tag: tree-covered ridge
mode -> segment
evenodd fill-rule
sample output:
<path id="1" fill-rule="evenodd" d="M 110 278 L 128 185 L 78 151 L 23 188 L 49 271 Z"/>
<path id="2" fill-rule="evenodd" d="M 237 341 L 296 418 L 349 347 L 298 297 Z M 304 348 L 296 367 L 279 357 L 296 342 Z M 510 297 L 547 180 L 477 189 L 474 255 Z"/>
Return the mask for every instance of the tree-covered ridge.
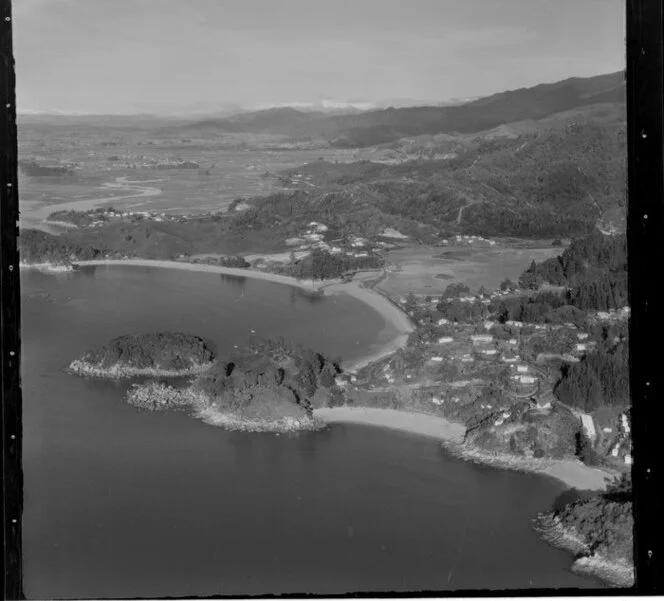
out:
<path id="1" fill-rule="evenodd" d="M 311 191 L 312 183 L 324 193 L 332 186 L 339 186 L 388 215 L 429 225 L 447 232 L 501 236 L 532 237 L 570 237 L 587 235 L 607 210 L 625 208 L 626 148 L 624 123 L 595 123 L 591 122 L 555 130 L 545 130 L 509 138 L 474 140 L 458 147 L 452 158 L 408 161 L 397 164 L 379 164 L 363 161 L 344 166 L 312 163 L 286 173 L 297 173 L 308 178 L 307 195 L 312 201 L 321 195 L 317 190 Z"/>
<path id="2" fill-rule="evenodd" d="M 102 347 L 87 351 L 79 360 L 85 364 L 101 370 L 116 366 L 140 370 L 147 369 L 166 371 L 184 371 L 210 364 L 215 356 L 214 343 L 201 337 L 179 332 L 161 332 L 157 333 L 137 334 L 120 336 Z"/>
<path id="3" fill-rule="evenodd" d="M 18 241 L 20 261 L 26 263 L 39 263 L 68 264 L 72 261 L 98 258 L 104 251 L 97 246 L 76 242 L 64 236 L 56 236 L 37 230 L 27 229 L 29 230 L 21 230 Z"/>
<path id="4" fill-rule="evenodd" d="M 337 386 L 335 377 L 342 372 L 338 361 L 334 361 L 317 352 L 289 344 L 282 339 L 253 341 L 247 349 L 227 359 L 216 361 L 210 370 L 199 376 L 192 386 L 192 390 L 203 395 L 211 408 L 220 413 L 247 420 L 273 420 L 288 417 L 296 419 L 311 418 L 314 407 L 341 404 L 341 391 Z"/>
<path id="5" fill-rule="evenodd" d="M 629 370 L 629 354 L 627 342 L 623 341 L 614 346 L 602 345 L 595 351 L 587 354 L 577 363 L 565 364 L 562 370 L 561 377 L 554 390 L 556 397 L 567 404 L 578 408 L 586 413 L 590 413 L 605 405 L 621 408 L 627 408 L 630 403 Z"/>

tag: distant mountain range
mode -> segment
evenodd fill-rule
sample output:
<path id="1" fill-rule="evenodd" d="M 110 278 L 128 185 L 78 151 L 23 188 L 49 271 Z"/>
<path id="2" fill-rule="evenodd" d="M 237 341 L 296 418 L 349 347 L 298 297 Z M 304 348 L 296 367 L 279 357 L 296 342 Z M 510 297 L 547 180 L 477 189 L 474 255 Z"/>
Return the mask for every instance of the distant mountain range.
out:
<path id="1" fill-rule="evenodd" d="M 218 119 L 206 119 L 165 129 L 162 134 L 197 136 L 230 133 L 273 134 L 300 138 L 324 138 L 337 147 L 364 147 L 387 143 L 408 136 L 429 135 L 445 133 L 456 134 L 476 133 L 516 121 L 535 120 L 588 105 L 614 103 L 625 104 L 625 86 L 623 71 L 589 78 L 571 78 L 563 81 L 499 93 L 459 105 L 391 108 L 360 112 L 355 114 L 330 115 L 322 111 L 302 111 L 289 107 L 275 108 Z"/>
<path id="2" fill-rule="evenodd" d="M 155 129 L 163 137 L 202 137 L 241 133 L 276 135 L 297 139 L 321 139 L 336 147 L 359 148 L 389 143 L 404 137 L 425 135 L 478 133 L 512 123 L 540 120 L 556 114 L 592 105 L 625 104 L 625 85 L 623 71 L 587 78 L 576 78 L 504 92 L 473 100 L 455 99 L 428 106 L 402 106 L 409 99 L 394 99 L 394 106 L 363 110 L 367 103 L 341 103 L 329 101 L 294 106 L 279 106 L 253 111 L 240 111 L 237 105 L 215 105 L 216 111 L 204 118 L 193 116 L 121 115 L 23 114 L 19 116 L 19 124 L 79 124 L 119 127 L 137 127 Z M 204 107 L 208 110 L 214 108 L 209 104 Z"/>

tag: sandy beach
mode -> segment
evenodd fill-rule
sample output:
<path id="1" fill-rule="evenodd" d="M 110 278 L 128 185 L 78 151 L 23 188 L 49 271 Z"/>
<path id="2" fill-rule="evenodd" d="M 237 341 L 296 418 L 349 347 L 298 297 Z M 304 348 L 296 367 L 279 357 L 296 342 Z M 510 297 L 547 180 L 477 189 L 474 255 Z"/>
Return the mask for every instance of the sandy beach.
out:
<path id="1" fill-rule="evenodd" d="M 463 425 L 451 422 L 441 417 L 418 413 L 387 409 L 356 407 L 317 408 L 314 412 L 314 418 L 329 424 L 340 423 L 349 423 L 371 425 L 406 432 L 437 439 L 441 441 L 461 443 L 466 429 Z"/>
<path id="2" fill-rule="evenodd" d="M 568 487 L 583 490 L 604 490 L 608 481 L 613 475 L 603 470 L 586 466 L 579 461 L 571 459 L 556 460 L 550 459 L 530 459 L 507 455 L 501 456 L 485 453 L 464 444 L 465 426 L 434 415 L 387 409 L 356 407 L 334 407 L 314 410 L 314 417 L 328 424 L 341 423 L 352 423 L 376 426 L 434 438 L 440 441 L 457 457 L 500 468 L 537 473 L 557 479 Z"/>
<path id="3" fill-rule="evenodd" d="M 344 365 L 346 370 L 353 371 L 391 354 L 400 348 L 406 345 L 409 333 L 415 329 L 407 315 L 385 297 L 369 288 L 362 287 L 358 282 L 325 281 L 301 280 L 287 276 L 262 271 L 174 261 L 138 259 L 123 259 L 121 260 L 93 260 L 76 262 L 77 266 L 94 266 L 117 265 L 177 269 L 259 279 L 285 285 L 294 286 L 307 291 L 320 291 L 326 294 L 347 294 L 363 302 L 379 313 L 384 320 L 396 330 L 397 334 L 392 340 L 352 363 Z"/>

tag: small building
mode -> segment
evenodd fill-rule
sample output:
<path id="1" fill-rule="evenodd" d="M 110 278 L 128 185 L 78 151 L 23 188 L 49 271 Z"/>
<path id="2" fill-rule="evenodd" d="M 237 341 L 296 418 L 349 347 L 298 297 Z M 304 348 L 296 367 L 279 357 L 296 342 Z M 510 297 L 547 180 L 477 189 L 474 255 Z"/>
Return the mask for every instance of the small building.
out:
<path id="1" fill-rule="evenodd" d="M 575 346 L 575 350 L 578 352 L 582 352 L 587 350 L 587 344 L 581 343 L 577 343 Z"/>
<path id="2" fill-rule="evenodd" d="M 448 324 L 449 322 L 450 321 L 445 318 L 441 318 L 437 321 L 437 325 L 441 326 L 442 325 Z"/>
<path id="3" fill-rule="evenodd" d="M 523 327 L 523 322 L 519 321 L 509 320 L 505 322 L 507 324 L 506 325 L 514 327 Z"/>
<path id="4" fill-rule="evenodd" d="M 431 361 L 436 362 L 441 362 L 443 361 L 443 357 L 439 356 L 433 356 L 432 358 L 431 356 Z"/>
<path id="5" fill-rule="evenodd" d="M 487 331 L 492 329 L 494 325 L 494 322 L 488 320 L 484 322 L 484 329 L 487 330 Z"/>
<path id="6" fill-rule="evenodd" d="M 535 384 L 537 380 L 535 377 L 531 376 L 522 375 L 518 377 L 521 384 Z"/>
<path id="7" fill-rule="evenodd" d="M 612 433 L 612 428 L 608 427 L 604 427 L 603 430 L 604 433 Z"/>
<path id="8" fill-rule="evenodd" d="M 624 463 L 627 465 L 632 465 L 632 458 L 631 454 L 626 454 L 624 457 Z"/>
<path id="9" fill-rule="evenodd" d="M 526 373 L 530 370 L 529 369 L 527 365 L 518 365 L 517 368 L 517 372 L 522 373 Z"/>
<path id="10" fill-rule="evenodd" d="M 454 340 L 454 338 L 450 336 L 445 336 L 438 339 L 438 341 L 439 344 L 448 344 L 453 342 Z"/>
<path id="11" fill-rule="evenodd" d="M 513 338 L 512 338 L 508 340 L 508 344 L 513 345 L 517 345 L 518 343 L 517 339 Z"/>
<path id="12" fill-rule="evenodd" d="M 503 362 L 513 364 L 511 363 L 515 363 L 519 360 L 518 359 L 517 357 L 506 357 L 504 356 L 500 358 Z"/>
<path id="13" fill-rule="evenodd" d="M 497 354 L 498 351 L 495 349 L 483 349 L 481 352 L 486 355 L 493 355 Z"/>
<path id="14" fill-rule="evenodd" d="M 477 335 L 471 335 L 471 340 L 474 344 L 489 343 L 493 342 L 493 337 L 492 335 L 484 334 L 479 334 Z"/>
<path id="15" fill-rule="evenodd" d="M 577 332 L 577 338 L 580 340 L 584 340 L 588 338 L 590 334 L 586 333 L 579 332 L 578 334 Z"/>
<path id="16" fill-rule="evenodd" d="M 620 446 L 621 445 L 617 444 L 612 448 L 611 453 L 611 455 L 614 457 L 618 457 Z"/>

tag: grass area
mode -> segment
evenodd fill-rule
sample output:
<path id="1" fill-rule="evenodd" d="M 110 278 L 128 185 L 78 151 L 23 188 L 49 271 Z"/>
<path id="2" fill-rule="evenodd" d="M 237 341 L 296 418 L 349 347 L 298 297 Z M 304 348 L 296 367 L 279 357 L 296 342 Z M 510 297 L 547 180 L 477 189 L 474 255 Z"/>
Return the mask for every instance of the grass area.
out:
<path id="1" fill-rule="evenodd" d="M 527 247 L 516 247 L 510 244 L 503 243 L 490 248 L 450 247 L 442 252 L 440 247 L 424 246 L 403 248 L 390 251 L 387 256 L 388 262 L 399 266 L 397 270 L 391 270 L 379 288 L 390 296 L 403 297 L 412 292 L 418 295 L 440 295 L 452 281 L 464 283 L 474 292 L 482 285 L 488 288 L 498 287 L 501 281 L 507 278 L 516 281 L 532 260 L 541 261 L 558 255 L 561 251 L 560 247 L 546 246 L 541 243 Z"/>

